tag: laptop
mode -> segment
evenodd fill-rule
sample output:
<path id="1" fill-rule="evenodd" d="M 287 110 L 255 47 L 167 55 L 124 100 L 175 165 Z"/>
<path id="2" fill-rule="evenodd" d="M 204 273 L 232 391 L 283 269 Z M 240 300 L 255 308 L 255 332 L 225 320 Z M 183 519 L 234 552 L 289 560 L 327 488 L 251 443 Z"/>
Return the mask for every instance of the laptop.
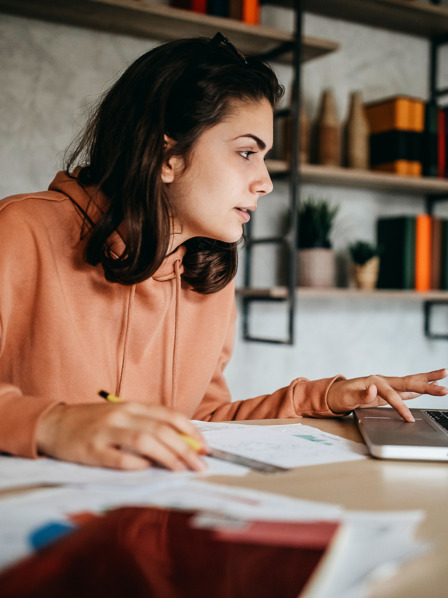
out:
<path id="1" fill-rule="evenodd" d="M 378 408 L 359 408 L 354 411 L 355 421 L 369 451 L 373 456 L 384 459 L 427 460 L 448 461 L 448 410 L 422 409 L 410 409 L 416 421 L 412 423 L 405 422 L 393 408 L 376 407 Z"/>

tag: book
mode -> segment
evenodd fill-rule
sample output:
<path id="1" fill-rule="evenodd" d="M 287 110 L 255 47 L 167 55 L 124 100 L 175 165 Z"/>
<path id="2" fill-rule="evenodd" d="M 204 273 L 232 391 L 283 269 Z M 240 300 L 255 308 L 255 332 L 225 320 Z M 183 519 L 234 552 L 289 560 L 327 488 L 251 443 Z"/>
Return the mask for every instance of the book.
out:
<path id="1" fill-rule="evenodd" d="M 443 108 L 439 108 L 438 111 L 438 178 L 445 178 L 446 151 L 446 145 L 445 124 L 446 116 L 445 112 Z"/>
<path id="2" fill-rule="evenodd" d="M 229 0 L 207 0 L 207 14 L 215 16 L 225 17 L 229 17 Z"/>
<path id="3" fill-rule="evenodd" d="M 365 104 L 364 109 L 369 124 L 370 158 L 371 169 L 411 176 L 422 176 L 422 143 L 424 127 L 424 101 L 410 96 L 400 95 Z"/>
<path id="4" fill-rule="evenodd" d="M 246 23 L 255 25 L 259 24 L 260 17 L 259 0 L 243 0 L 242 20 Z"/>
<path id="5" fill-rule="evenodd" d="M 190 0 L 170 0 L 170 6 L 177 8 L 188 9 L 190 9 Z"/>
<path id="6" fill-rule="evenodd" d="M 422 292 L 430 291 L 431 285 L 431 216 L 427 214 L 420 214 L 416 216 L 415 233 L 415 290 Z"/>
<path id="7" fill-rule="evenodd" d="M 448 178 L 448 107 L 444 106 L 442 110 L 444 114 L 444 134 L 441 132 L 444 138 L 445 146 L 445 160 L 444 165 L 443 176 L 441 173 L 441 178 Z"/>
<path id="8" fill-rule="evenodd" d="M 444 219 L 442 222 L 441 241 L 441 263 L 440 286 L 441 290 L 448 290 L 448 220 Z"/>
<path id="9" fill-rule="evenodd" d="M 191 9 L 192 11 L 197 13 L 206 14 L 207 10 L 207 0 L 191 0 Z"/>
<path id="10" fill-rule="evenodd" d="M 380 251 L 380 265 L 377 288 L 385 289 L 406 289 L 410 290 L 415 288 L 415 260 L 416 216 L 395 216 L 393 217 L 380 217 L 377 222 L 377 241 Z"/>
<path id="11" fill-rule="evenodd" d="M 199 13 L 206 13 L 207 9 L 207 0 L 170 0 L 170 6 L 190 10 Z"/>
<path id="12" fill-rule="evenodd" d="M 438 176 L 438 105 L 434 102 L 425 102 L 424 113 L 424 130 L 422 144 L 422 172 L 423 176 L 436 177 Z"/>
<path id="13" fill-rule="evenodd" d="M 442 244 L 442 225 L 443 223 L 442 218 L 433 216 L 431 220 L 431 267 L 430 288 L 433 290 L 439 290 L 441 287 L 441 282 L 442 256 L 441 252 Z"/>
<path id="14" fill-rule="evenodd" d="M 411 139 L 410 154 L 409 174 L 413 176 L 422 176 L 422 161 L 423 163 L 422 146 L 424 137 L 425 115 L 425 101 L 415 98 L 410 98 L 411 103 L 410 118 Z"/>
<path id="15" fill-rule="evenodd" d="M 229 17 L 232 19 L 243 21 L 243 0 L 229 0 Z"/>

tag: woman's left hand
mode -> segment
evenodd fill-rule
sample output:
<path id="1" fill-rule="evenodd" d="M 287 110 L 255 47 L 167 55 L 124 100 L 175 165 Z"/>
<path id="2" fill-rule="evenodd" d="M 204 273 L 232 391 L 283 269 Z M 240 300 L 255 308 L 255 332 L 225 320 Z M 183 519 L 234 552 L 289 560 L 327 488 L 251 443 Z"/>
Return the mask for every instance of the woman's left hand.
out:
<path id="1" fill-rule="evenodd" d="M 417 374 L 400 377 L 389 377 L 378 375 L 374 375 L 345 380 L 339 380 L 333 383 L 328 391 L 327 402 L 330 410 L 337 414 L 343 414 L 349 412 L 358 407 L 374 407 L 389 404 L 398 412 L 405 421 L 411 422 L 415 421 L 404 401 L 415 398 L 423 394 L 427 394 L 435 396 L 443 396 L 448 394 L 448 388 L 438 385 L 438 381 L 448 376 L 448 369 L 441 369 L 425 373 Z"/>

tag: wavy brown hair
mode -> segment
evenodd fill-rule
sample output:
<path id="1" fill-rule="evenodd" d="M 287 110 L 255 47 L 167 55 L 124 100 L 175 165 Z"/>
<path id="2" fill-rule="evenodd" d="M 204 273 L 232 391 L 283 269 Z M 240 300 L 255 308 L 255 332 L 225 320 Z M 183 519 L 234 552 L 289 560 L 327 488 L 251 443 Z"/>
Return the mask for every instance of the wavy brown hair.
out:
<path id="1" fill-rule="evenodd" d="M 172 155 L 182 156 L 188 169 L 188 159 L 196 141 L 204 131 L 222 121 L 228 115 L 233 100 L 268 100 L 274 108 L 284 91 L 272 69 L 258 58 L 248 57 L 244 60 L 222 36 L 219 41 L 203 38 L 181 39 L 163 44 L 139 57 L 102 97 L 80 137 L 68 151 L 64 166 L 67 173 L 75 172 L 80 185 L 100 190 L 108 199 L 108 207 L 98 222 L 85 224 L 89 228 L 85 259 L 91 265 L 102 264 L 107 280 L 124 284 L 138 283 L 151 277 L 164 260 L 169 247 L 172 210 L 160 175 L 163 162 Z M 193 238 L 186 242 L 183 278 L 199 293 L 214 293 L 233 280 L 237 267 L 237 245 L 204 238 Z M 119 227 L 125 242 L 125 251 L 118 257 L 111 254 L 107 239 Z M 168 155 L 164 145 L 164 134 L 174 141 Z"/>

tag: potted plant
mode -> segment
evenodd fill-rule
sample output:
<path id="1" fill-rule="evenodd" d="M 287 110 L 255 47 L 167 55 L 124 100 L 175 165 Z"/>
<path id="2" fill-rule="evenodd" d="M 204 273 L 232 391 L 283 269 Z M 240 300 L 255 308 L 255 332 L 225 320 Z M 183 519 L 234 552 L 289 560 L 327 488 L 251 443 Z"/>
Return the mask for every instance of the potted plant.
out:
<path id="1" fill-rule="evenodd" d="M 335 255 L 333 250 L 330 236 L 338 210 L 338 206 L 332 206 L 326 199 L 310 197 L 300 203 L 298 213 L 298 227 L 297 231 L 298 247 L 298 282 L 300 286 L 317 287 L 335 287 Z"/>
<path id="2" fill-rule="evenodd" d="M 371 243 L 362 240 L 358 240 L 349 245 L 349 251 L 354 267 L 354 278 L 356 286 L 360 289 L 371 290 L 375 288 L 377 283 L 379 268 L 379 258 L 380 252 L 378 247 Z"/>

